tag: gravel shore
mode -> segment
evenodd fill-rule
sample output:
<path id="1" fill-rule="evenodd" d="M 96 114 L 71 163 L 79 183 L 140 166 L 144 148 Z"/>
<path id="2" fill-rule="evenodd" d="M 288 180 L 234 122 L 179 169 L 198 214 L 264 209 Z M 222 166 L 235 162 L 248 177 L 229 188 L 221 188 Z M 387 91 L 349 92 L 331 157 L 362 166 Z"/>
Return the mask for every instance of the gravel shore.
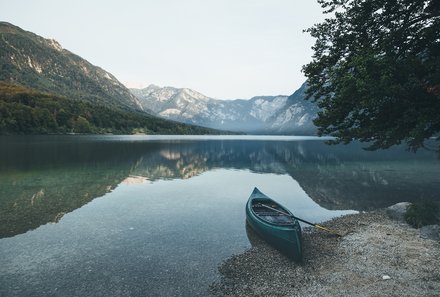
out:
<path id="1" fill-rule="evenodd" d="M 305 229 L 303 235 L 304 259 L 302 265 L 291 261 L 257 237 L 253 230 L 248 230 L 248 235 L 253 247 L 242 254 L 233 256 L 225 261 L 219 268 L 221 280 L 211 285 L 211 292 L 217 296 L 440 296 L 440 242 L 421 238 L 419 230 L 411 228 L 408 224 L 390 219 L 384 210 L 345 216 L 328 221 L 324 225 L 340 232 L 344 236 L 340 237 L 309 228 Z"/>

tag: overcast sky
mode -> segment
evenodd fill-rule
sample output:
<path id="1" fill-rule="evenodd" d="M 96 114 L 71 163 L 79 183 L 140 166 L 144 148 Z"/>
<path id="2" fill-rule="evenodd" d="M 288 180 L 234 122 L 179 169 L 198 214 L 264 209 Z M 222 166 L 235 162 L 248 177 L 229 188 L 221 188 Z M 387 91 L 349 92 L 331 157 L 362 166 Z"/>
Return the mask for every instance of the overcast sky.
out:
<path id="1" fill-rule="evenodd" d="M 113 74 L 123 83 L 130 87 L 144 87 L 150 84 L 162 86 L 187 87 L 200 92 L 207 96 L 220 99 L 246 99 L 258 95 L 291 95 L 305 80 L 300 68 L 311 60 L 313 39 L 303 30 L 324 19 L 316 0 L 175 0 L 74 0 L 0 0 L 0 19 L 47 38 L 54 38 L 65 48 Z"/>

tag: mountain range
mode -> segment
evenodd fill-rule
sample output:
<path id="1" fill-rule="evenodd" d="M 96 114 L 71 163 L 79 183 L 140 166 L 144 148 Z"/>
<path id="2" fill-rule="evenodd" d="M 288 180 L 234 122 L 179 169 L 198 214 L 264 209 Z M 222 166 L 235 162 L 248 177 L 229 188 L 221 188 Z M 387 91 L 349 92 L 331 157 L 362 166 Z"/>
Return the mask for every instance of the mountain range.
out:
<path id="1" fill-rule="evenodd" d="M 58 42 L 52 39 L 46 39 L 6 22 L 0 22 L 0 134 L 93 133 L 106 133 L 129 134 L 137 133 L 158 134 L 218 134 L 222 132 L 167 120 L 156 116 L 147 108 L 143 108 L 139 100 L 121 83 L 110 73 L 63 48 Z"/>
<path id="2" fill-rule="evenodd" d="M 160 87 L 151 85 L 144 89 L 128 89 L 110 73 L 63 48 L 57 41 L 39 36 L 6 22 L 0 22 L 0 134 L 31 133 L 163 133 L 171 134 L 182 133 L 219 134 L 212 129 L 259 134 L 316 134 L 316 127 L 311 123 L 317 112 L 317 108 L 313 103 L 304 100 L 305 83 L 292 96 L 259 96 L 246 100 L 222 100 L 211 98 L 187 88 Z M 195 128 L 195 125 L 210 129 Z"/>
<path id="3" fill-rule="evenodd" d="M 306 82 L 299 89 L 290 96 L 257 96 L 247 100 L 240 99 L 234 100 L 225 100 L 213 99 L 193 90 L 185 88 L 162 87 L 151 85 L 143 89 L 129 89 L 139 100 L 142 107 L 150 109 L 158 115 L 168 119 L 223 130 L 260 134 L 294 134 L 309 135 L 317 133 L 312 121 L 318 110 L 315 104 L 305 100 Z"/>

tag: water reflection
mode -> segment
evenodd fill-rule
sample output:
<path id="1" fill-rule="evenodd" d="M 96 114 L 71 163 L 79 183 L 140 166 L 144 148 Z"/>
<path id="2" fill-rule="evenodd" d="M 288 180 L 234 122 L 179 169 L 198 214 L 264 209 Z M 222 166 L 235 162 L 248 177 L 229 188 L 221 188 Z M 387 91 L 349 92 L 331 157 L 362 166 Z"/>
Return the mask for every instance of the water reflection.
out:
<path id="1" fill-rule="evenodd" d="M 246 235 L 248 240 L 251 245 L 251 246 L 255 247 L 260 245 L 264 245 L 267 244 L 259 234 L 254 230 L 252 228 L 246 221 L 245 224 Z"/>
<path id="2" fill-rule="evenodd" d="M 434 154 L 422 151 L 416 155 L 399 148 L 375 153 L 364 151 L 358 145 L 330 147 L 317 140 L 278 141 L 259 139 L 153 139 L 122 137 L 47 136 L 49 137 L 1 137 L 0 154 L 0 237 L 7 237 L 26 232 L 48 222 L 57 222 L 66 214 L 111 191 L 121 184 L 132 184 L 174 179 L 188 179 L 217 168 L 244 169 L 259 173 L 287 174 L 297 181 L 311 199 L 326 209 L 348 209 L 363 210 L 383 207 L 399 201 L 414 201 L 420 199 L 436 199 L 440 190 L 440 164 Z"/>

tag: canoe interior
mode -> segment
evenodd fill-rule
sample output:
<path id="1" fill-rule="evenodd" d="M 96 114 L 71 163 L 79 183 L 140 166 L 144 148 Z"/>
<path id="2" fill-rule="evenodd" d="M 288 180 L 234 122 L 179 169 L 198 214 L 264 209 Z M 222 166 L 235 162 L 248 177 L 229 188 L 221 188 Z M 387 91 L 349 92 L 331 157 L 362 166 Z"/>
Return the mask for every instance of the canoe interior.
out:
<path id="1" fill-rule="evenodd" d="M 287 210 L 282 207 L 270 199 L 254 199 L 252 202 L 252 210 L 256 216 L 265 221 L 271 224 L 283 226 L 295 225 L 296 221 Z"/>

